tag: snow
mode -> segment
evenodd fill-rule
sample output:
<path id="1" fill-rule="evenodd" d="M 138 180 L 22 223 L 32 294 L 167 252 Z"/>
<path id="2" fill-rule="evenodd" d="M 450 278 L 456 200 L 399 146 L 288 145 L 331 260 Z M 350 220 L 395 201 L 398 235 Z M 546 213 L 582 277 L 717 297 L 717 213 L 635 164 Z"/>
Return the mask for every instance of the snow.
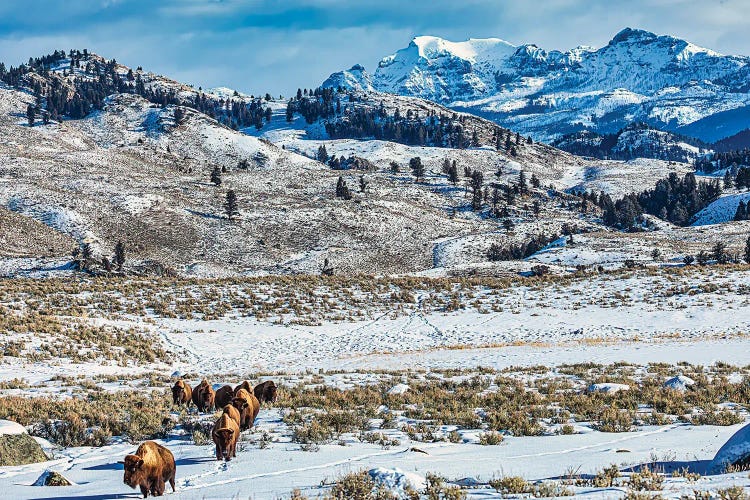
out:
<path id="1" fill-rule="evenodd" d="M 709 470 L 716 474 L 724 472 L 727 466 L 744 459 L 750 458 L 750 424 L 739 430 L 730 438 L 726 442 L 715 455 L 710 465 Z"/>
<path id="2" fill-rule="evenodd" d="M 463 109 L 497 114 L 498 121 L 538 140 L 548 141 L 585 125 L 602 132 L 613 132 L 634 121 L 648 121 L 670 130 L 693 123 L 723 111 L 740 109 L 750 103 L 750 93 L 734 87 L 744 81 L 743 70 L 750 60 L 743 56 L 726 56 L 670 36 L 660 36 L 641 30 L 622 30 L 607 45 L 598 49 L 580 47 L 566 52 L 546 51 L 534 45 L 515 46 L 498 38 L 477 39 L 455 42 L 432 36 L 418 36 L 408 46 L 381 60 L 372 78 L 372 86 L 378 91 L 423 97 Z M 331 76 L 337 82 L 358 89 L 363 87 L 361 77 L 340 72 Z M 721 131 L 727 136 L 740 130 Z M 716 140 L 705 135 L 705 141 Z"/>
<path id="3" fill-rule="evenodd" d="M 695 384 L 695 381 L 688 377 L 683 375 L 679 375 L 669 379 L 664 383 L 664 387 L 675 390 L 681 391 L 685 391 L 689 387 Z"/>
<path id="4" fill-rule="evenodd" d="M 425 478 L 416 473 L 406 472 L 398 468 L 389 468 L 380 467 L 368 470 L 368 475 L 378 484 L 383 485 L 391 491 L 402 496 L 410 488 L 414 490 L 421 491 L 426 487 L 426 482 Z"/>
<path id="5" fill-rule="evenodd" d="M 26 429 L 18 423 L 12 421 L 6 420 L 0 420 L 0 435 L 11 435 L 26 434 Z"/>
<path id="6" fill-rule="evenodd" d="M 725 223 L 733 220 L 739 204 L 741 200 L 746 203 L 750 202 L 750 192 L 739 193 L 735 192 L 729 192 L 723 194 L 720 198 L 696 214 L 692 226 L 702 226 Z"/>
<path id="7" fill-rule="evenodd" d="M 409 386 L 405 384 L 401 383 L 390 388 L 387 392 L 390 395 L 397 395 L 404 394 L 408 391 L 410 390 Z"/>
<path id="8" fill-rule="evenodd" d="M 625 384 L 611 383 L 597 383 L 589 386 L 588 391 L 591 392 L 614 393 L 622 391 L 627 391 L 631 387 Z"/>

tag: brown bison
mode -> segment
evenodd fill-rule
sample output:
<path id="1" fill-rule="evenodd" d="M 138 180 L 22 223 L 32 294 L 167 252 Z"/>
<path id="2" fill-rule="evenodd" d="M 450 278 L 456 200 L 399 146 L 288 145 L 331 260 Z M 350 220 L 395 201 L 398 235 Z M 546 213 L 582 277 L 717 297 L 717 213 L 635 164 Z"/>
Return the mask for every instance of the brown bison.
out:
<path id="1" fill-rule="evenodd" d="M 239 427 L 236 421 L 225 412 L 219 417 L 214 426 L 212 432 L 212 438 L 216 446 L 216 459 L 221 460 L 230 461 L 232 457 L 236 457 L 236 446 L 240 431 Z"/>
<path id="2" fill-rule="evenodd" d="M 191 401 L 192 397 L 192 390 L 190 386 L 181 379 L 176 382 L 172 388 L 173 402 L 176 405 L 189 405 Z"/>
<path id="3" fill-rule="evenodd" d="M 227 405 L 231 403 L 234 396 L 234 392 L 231 386 L 225 385 L 215 391 L 215 402 L 216 408 L 223 408 Z"/>
<path id="4" fill-rule="evenodd" d="M 234 395 L 236 396 L 238 392 L 242 389 L 243 389 L 250 393 L 253 393 L 253 389 L 250 385 L 250 383 L 246 380 L 234 388 Z"/>
<path id="5" fill-rule="evenodd" d="M 139 446 L 135 454 L 126 456 L 123 462 L 124 466 L 124 483 L 134 489 L 139 486 L 144 498 L 148 497 L 149 493 L 154 496 L 162 496 L 165 491 L 165 482 L 169 482 L 174 493 L 176 467 L 173 454 L 166 448 L 152 441 L 146 441 Z"/>
<path id="6" fill-rule="evenodd" d="M 256 418 L 260 408 L 260 404 L 256 397 L 251 393 L 243 389 L 240 389 L 232 400 L 232 405 L 240 412 L 240 429 L 244 431 L 252 427 Z"/>
<path id="7" fill-rule="evenodd" d="M 212 411 L 214 406 L 215 392 L 206 379 L 203 379 L 200 384 L 193 389 L 192 400 L 200 412 L 205 412 Z"/>
<path id="8" fill-rule="evenodd" d="M 255 386 L 253 393 L 260 403 L 275 402 L 277 399 L 277 386 L 273 381 L 269 380 L 261 383 Z"/>
<path id="9" fill-rule="evenodd" d="M 226 414 L 236 422 L 239 427 L 241 420 L 241 416 L 238 410 L 231 404 L 228 404 L 223 407 L 223 413 Z"/>

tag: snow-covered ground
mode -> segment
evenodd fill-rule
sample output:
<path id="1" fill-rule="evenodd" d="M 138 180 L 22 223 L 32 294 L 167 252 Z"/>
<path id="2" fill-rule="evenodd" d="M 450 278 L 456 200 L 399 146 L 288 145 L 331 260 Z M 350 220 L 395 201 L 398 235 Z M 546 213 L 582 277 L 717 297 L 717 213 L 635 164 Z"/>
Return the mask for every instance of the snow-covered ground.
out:
<path id="1" fill-rule="evenodd" d="M 158 362 L 124 367 L 114 363 L 35 362 L 6 356 L 0 368 L 0 382 L 21 378 L 31 386 L 4 390 L 4 395 L 74 395 L 57 376 L 120 374 L 120 378 L 155 372 L 167 377 L 175 373 L 206 375 L 219 384 L 274 371 L 283 388 L 306 382 L 344 388 L 375 383 L 383 370 L 407 370 L 388 394 L 407 394 L 413 370 L 425 370 L 418 377 L 440 376 L 438 370 L 504 370 L 595 363 L 611 366 L 624 361 L 641 370 L 650 363 L 668 363 L 670 379 L 680 375 L 678 362 L 707 367 L 721 363 L 750 366 L 750 309 L 747 302 L 746 270 L 704 269 L 679 273 L 639 272 L 592 276 L 535 286 L 532 282 L 508 287 L 462 289 L 460 301 L 466 306 L 450 312 L 432 310 L 427 304 L 438 297 L 417 289 L 411 308 L 370 304 L 363 320 L 325 319 L 308 325 L 272 317 L 263 320 L 230 312 L 216 319 L 172 318 L 138 308 L 112 319 L 94 304 L 89 322 L 154 331 L 174 355 Z M 712 457 L 743 424 L 722 427 L 673 422 L 662 425 L 640 425 L 632 432 L 608 433 L 594 430 L 588 423 L 575 422 L 573 435 L 506 436 L 499 446 L 478 445 L 480 429 L 459 429 L 460 442 L 416 442 L 399 428 L 373 429 L 400 442 L 386 447 L 361 441 L 356 434 L 343 434 L 339 442 L 320 445 L 318 451 L 302 451 L 278 408 L 262 408 L 256 429 L 245 436 L 236 460 L 226 464 L 215 462 L 212 444 L 197 445 L 177 428 L 163 442 L 174 452 L 177 462 L 177 498 L 288 498 L 295 487 L 312 498 L 324 493 L 333 481 L 347 473 L 370 469 L 380 479 L 397 483 L 403 473 L 417 482 L 429 473 L 438 473 L 459 484 L 474 484 L 466 492 L 473 499 L 500 497 L 486 482 L 494 478 L 518 475 L 533 481 L 576 475 L 588 476 L 614 463 L 621 469 L 657 462 L 667 473 L 662 495 L 674 499 L 695 489 L 714 490 L 738 485 L 750 489 L 748 473 L 709 474 Z M 124 486 L 119 461 L 137 445 L 116 439 L 106 447 L 58 449 L 43 441 L 53 458 L 41 464 L 0 468 L 0 485 L 10 498 L 133 498 L 139 495 Z M 572 492 L 596 499 L 622 497 L 626 489 L 570 485 Z M 32 486 L 46 470 L 58 471 L 76 485 L 62 489 Z M 320 289 L 314 295 L 329 297 L 329 314 L 343 316 L 347 304 L 335 292 Z M 114 380 L 99 384 L 106 390 L 138 390 L 139 383 Z M 670 476 L 671 471 L 683 468 L 702 475 L 700 479 Z M 174 293 L 201 301 L 198 288 L 183 292 L 174 287 Z M 610 382 L 589 387 L 589 391 L 623 387 Z M 236 293 L 228 282 L 210 292 Z M 735 383 L 747 383 L 740 374 L 728 376 Z M 50 304 L 59 304 L 60 295 L 49 295 Z M 5 305 L 18 304 L 7 295 Z M 104 295 L 93 295 L 97 304 Z"/>
<path id="2" fill-rule="evenodd" d="M 162 442 L 174 453 L 177 465 L 176 496 L 167 489 L 169 497 L 186 499 L 237 498 L 273 499 L 287 498 L 295 487 L 313 499 L 328 489 L 323 485 L 347 473 L 380 468 L 413 474 L 414 479 L 434 472 L 453 479 L 471 478 L 478 487 L 467 490 L 472 499 L 500 498 L 500 494 L 486 485 L 487 481 L 497 477 L 518 475 L 531 480 L 565 477 L 573 471 L 577 474 L 592 474 L 613 463 L 623 467 L 658 462 L 705 473 L 716 452 L 743 424 L 720 428 L 709 426 L 697 427 L 677 424 L 661 427 L 645 427 L 635 432 L 616 434 L 589 432 L 583 434 L 537 437 L 507 438 L 499 447 L 465 443 L 417 443 L 418 451 L 411 451 L 411 445 L 404 444 L 385 449 L 377 445 L 357 442 L 353 437 L 343 446 L 339 444 L 323 445 L 318 452 L 299 451 L 299 446 L 286 442 L 273 442 L 264 450 L 248 443 L 247 449 L 238 451 L 237 458 L 227 464 L 215 462 L 212 445 L 196 446 L 190 440 L 176 436 Z M 51 462 L 25 466 L 0 468 L 0 484 L 6 498 L 136 498 L 140 495 L 122 483 L 123 467 L 115 462 L 136 449 L 134 445 L 116 444 L 100 449 L 71 449 L 58 453 Z M 747 472 L 708 476 L 689 483 L 683 478 L 668 478 L 662 493 L 668 498 L 677 498 L 696 489 L 707 490 L 735 486 L 750 487 Z M 41 487 L 32 485 L 47 468 L 58 471 L 77 485 L 68 487 Z M 622 497 L 627 489 L 581 487 L 572 489 L 587 498 L 602 499 Z M 264 431 L 274 433 L 282 425 L 274 412 L 262 412 L 253 437 Z"/>

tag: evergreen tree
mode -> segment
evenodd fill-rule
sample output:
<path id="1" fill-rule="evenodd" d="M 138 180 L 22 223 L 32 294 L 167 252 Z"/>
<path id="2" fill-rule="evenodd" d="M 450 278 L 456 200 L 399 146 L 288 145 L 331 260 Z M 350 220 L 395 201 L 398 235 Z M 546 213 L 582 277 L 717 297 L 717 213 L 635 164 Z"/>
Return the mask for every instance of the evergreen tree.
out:
<path id="1" fill-rule="evenodd" d="M 34 105 L 30 104 L 28 104 L 26 112 L 26 114 L 29 126 L 33 128 L 35 120 L 36 115 L 36 111 Z"/>
<path id="2" fill-rule="evenodd" d="M 122 241 L 118 241 L 115 247 L 114 252 L 114 262 L 117 268 L 117 272 L 122 272 L 126 257 L 125 245 Z"/>
<path id="3" fill-rule="evenodd" d="M 723 179 L 724 189 L 730 189 L 733 185 L 733 181 L 731 171 L 727 170 Z"/>
<path id="4" fill-rule="evenodd" d="M 726 245 L 722 242 L 717 242 L 714 246 L 712 250 L 712 256 L 715 261 L 720 264 L 726 264 L 728 261 L 728 256 L 726 250 Z"/>
<path id="5" fill-rule="evenodd" d="M 219 166 L 215 166 L 212 171 L 210 176 L 210 180 L 216 187 L 220 186 L 222 182 L 221 175 L 221 169 Z"/>
<path id="6" fill-rule="evenodd" d="M 317 154 L 317 160 L 322 163 L 326 163 L 327 162 L 329 158 L 325 145 L 321 145 L 318 149 Z"/>
<path id="7" fill-rule="evenodd" d="M 455 187 L 456 186 L 459 180 L 459 174 L 458 176 L 457 166 L 454 164 L 449 167 L 447 174 L 447 177 L 448 181 L 452 183 Z"/>
<path id="8" fill-rule="evenodd" d="M 326 258 L 325 257 L 323 266 L 321 270 L 321 274 L 325 276 L 333 276 L 334 274 L 334 269 L 332 265 L 330 263 L 328 258 Z"/>
<path id="9" fill-rule="evenodd" d="M 534 214 L 538 217 L 540 213 L 541 209 L 541 206 L 539 201 L 538 200 L 534 200 L 533 205 L 532 204 Z"/>
<path id="10" fill-rule="evenodd" d="M 532 173 L 531 180 L 530 180 L 532 187 L 537 188 L 539 188 L 541 184 L 539 179 L 536 175 Z"/>
<path id="11" fill-rule="evenodd" d="M 744 259 L 747 264 L 750 264 L 750 237 L 748 237 L 746 241 L 745 247 L 744 250 Z"/>
<path id="12" fill-rule="evenodd" d="M 477 170 L 472 172 L 470 180 L 470 186 L 472 190 L 472 210 L 477 211 L 482 208 L 482 197 L 483 175 L 481 171 Z"/>
<path id="13" fill-rule="evenodd" d="M 239 215 L 238 202 L 235 191 L 230 189 L 226 194 L 224 205 L 224 210 L 229 220 L 232 220 L 234 217 Z"/>
<path id="14" fill-rule="evenodd" d="M 747 207 L 744 201 L 740 201 L 737 209 L 734 216 L 734 221 L 740 221 L 747 220 L 748 218 Z"/>
<path id="15" fill-rule="evenodd" d="M 415 157 L 411 159 L 409 163 L 412 174 L 417 182 L 424 177 L 425 173 L 425 168 L 420 157 Z"/>
<path id="16" fill-rule="evenodd" d="M 709 254 L 703 250 L 702 250 L 698 253 L 697 257 L 697 261 L 699 265 L 706 265 L 708 262 L 710 258 Z"/>
<path id="17" fill-rule="evenodd" d="M 93 258 L 93 250 L 90 243 L 84 242 L 81 248 L 81 258 L 79 262 L 79 270 L 85 271 L 89 269 L 89 266 Z"/>
<path id="18" fill-rule="evenodd" d="M 336 190 L 336 197 L 341 198 L 345 200 L 350 200 L 352 197 L 351 193 L 346 183 L 343 178 L 344 177 L 339 176 L 337 183 Z"/>
<path id="19" fill-rule="evenodd" d="M 391 161 L 390 163 L 390 167 L 391 173 L 396 174 L 398 174 L 400 171 L 400 165 L 395 161 Z"/>
<path id="20" fill-rule="evenodd" d="M 181 125 L 184 119 L 185 114 L 183 108 L 180 107 L 176 107 L 174 111 L 174 119 L 175 123 L 177 126 Z"/>
<path id="21" fill-rule="evenodd" d="M 359 179 L 359 183 L 360 193 L 365 193 L 367 188 L 369 185 L 369 181 L 365 179 L 365 177 L 360 175 Z"/>
<path id="22" fill-rule="evenodd" d="M 292 100 L 290 100 L 287 104 L 286 110 L 285 113 L 286 121 L 289 122 L 293 121 L 294 111 L 294 104 Z"/>

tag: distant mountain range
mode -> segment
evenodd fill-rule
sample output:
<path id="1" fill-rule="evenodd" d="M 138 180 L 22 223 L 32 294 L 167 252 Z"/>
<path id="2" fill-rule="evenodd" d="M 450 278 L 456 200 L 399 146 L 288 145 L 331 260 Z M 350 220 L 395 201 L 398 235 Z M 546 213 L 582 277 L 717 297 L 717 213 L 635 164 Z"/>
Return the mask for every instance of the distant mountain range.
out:
<path id="1" fill-rule="evenodd" d="M 567 52 L 547 51 L 534 45 L 516 46 L 497 38 L 453 42 L 430 36 L 417 36 L 403 49 L 382 59 L 372 75 L 359 65 L 331 75 L 322 86 L 376 91 L 426 98 L 456 109 L 480 115 L 539 140 L 550 141 L 585 129 L 600 134 L 614 134 L 633 122 L 641 122 L 662 130 L 678 133 L 712 143 L 747 129 L 750 122 L 750 57 L 724 55 L 671 36 L 661 36 L 646 31 L 627 28 L 618 33 L 604 48 L 578 47 Z"/>

